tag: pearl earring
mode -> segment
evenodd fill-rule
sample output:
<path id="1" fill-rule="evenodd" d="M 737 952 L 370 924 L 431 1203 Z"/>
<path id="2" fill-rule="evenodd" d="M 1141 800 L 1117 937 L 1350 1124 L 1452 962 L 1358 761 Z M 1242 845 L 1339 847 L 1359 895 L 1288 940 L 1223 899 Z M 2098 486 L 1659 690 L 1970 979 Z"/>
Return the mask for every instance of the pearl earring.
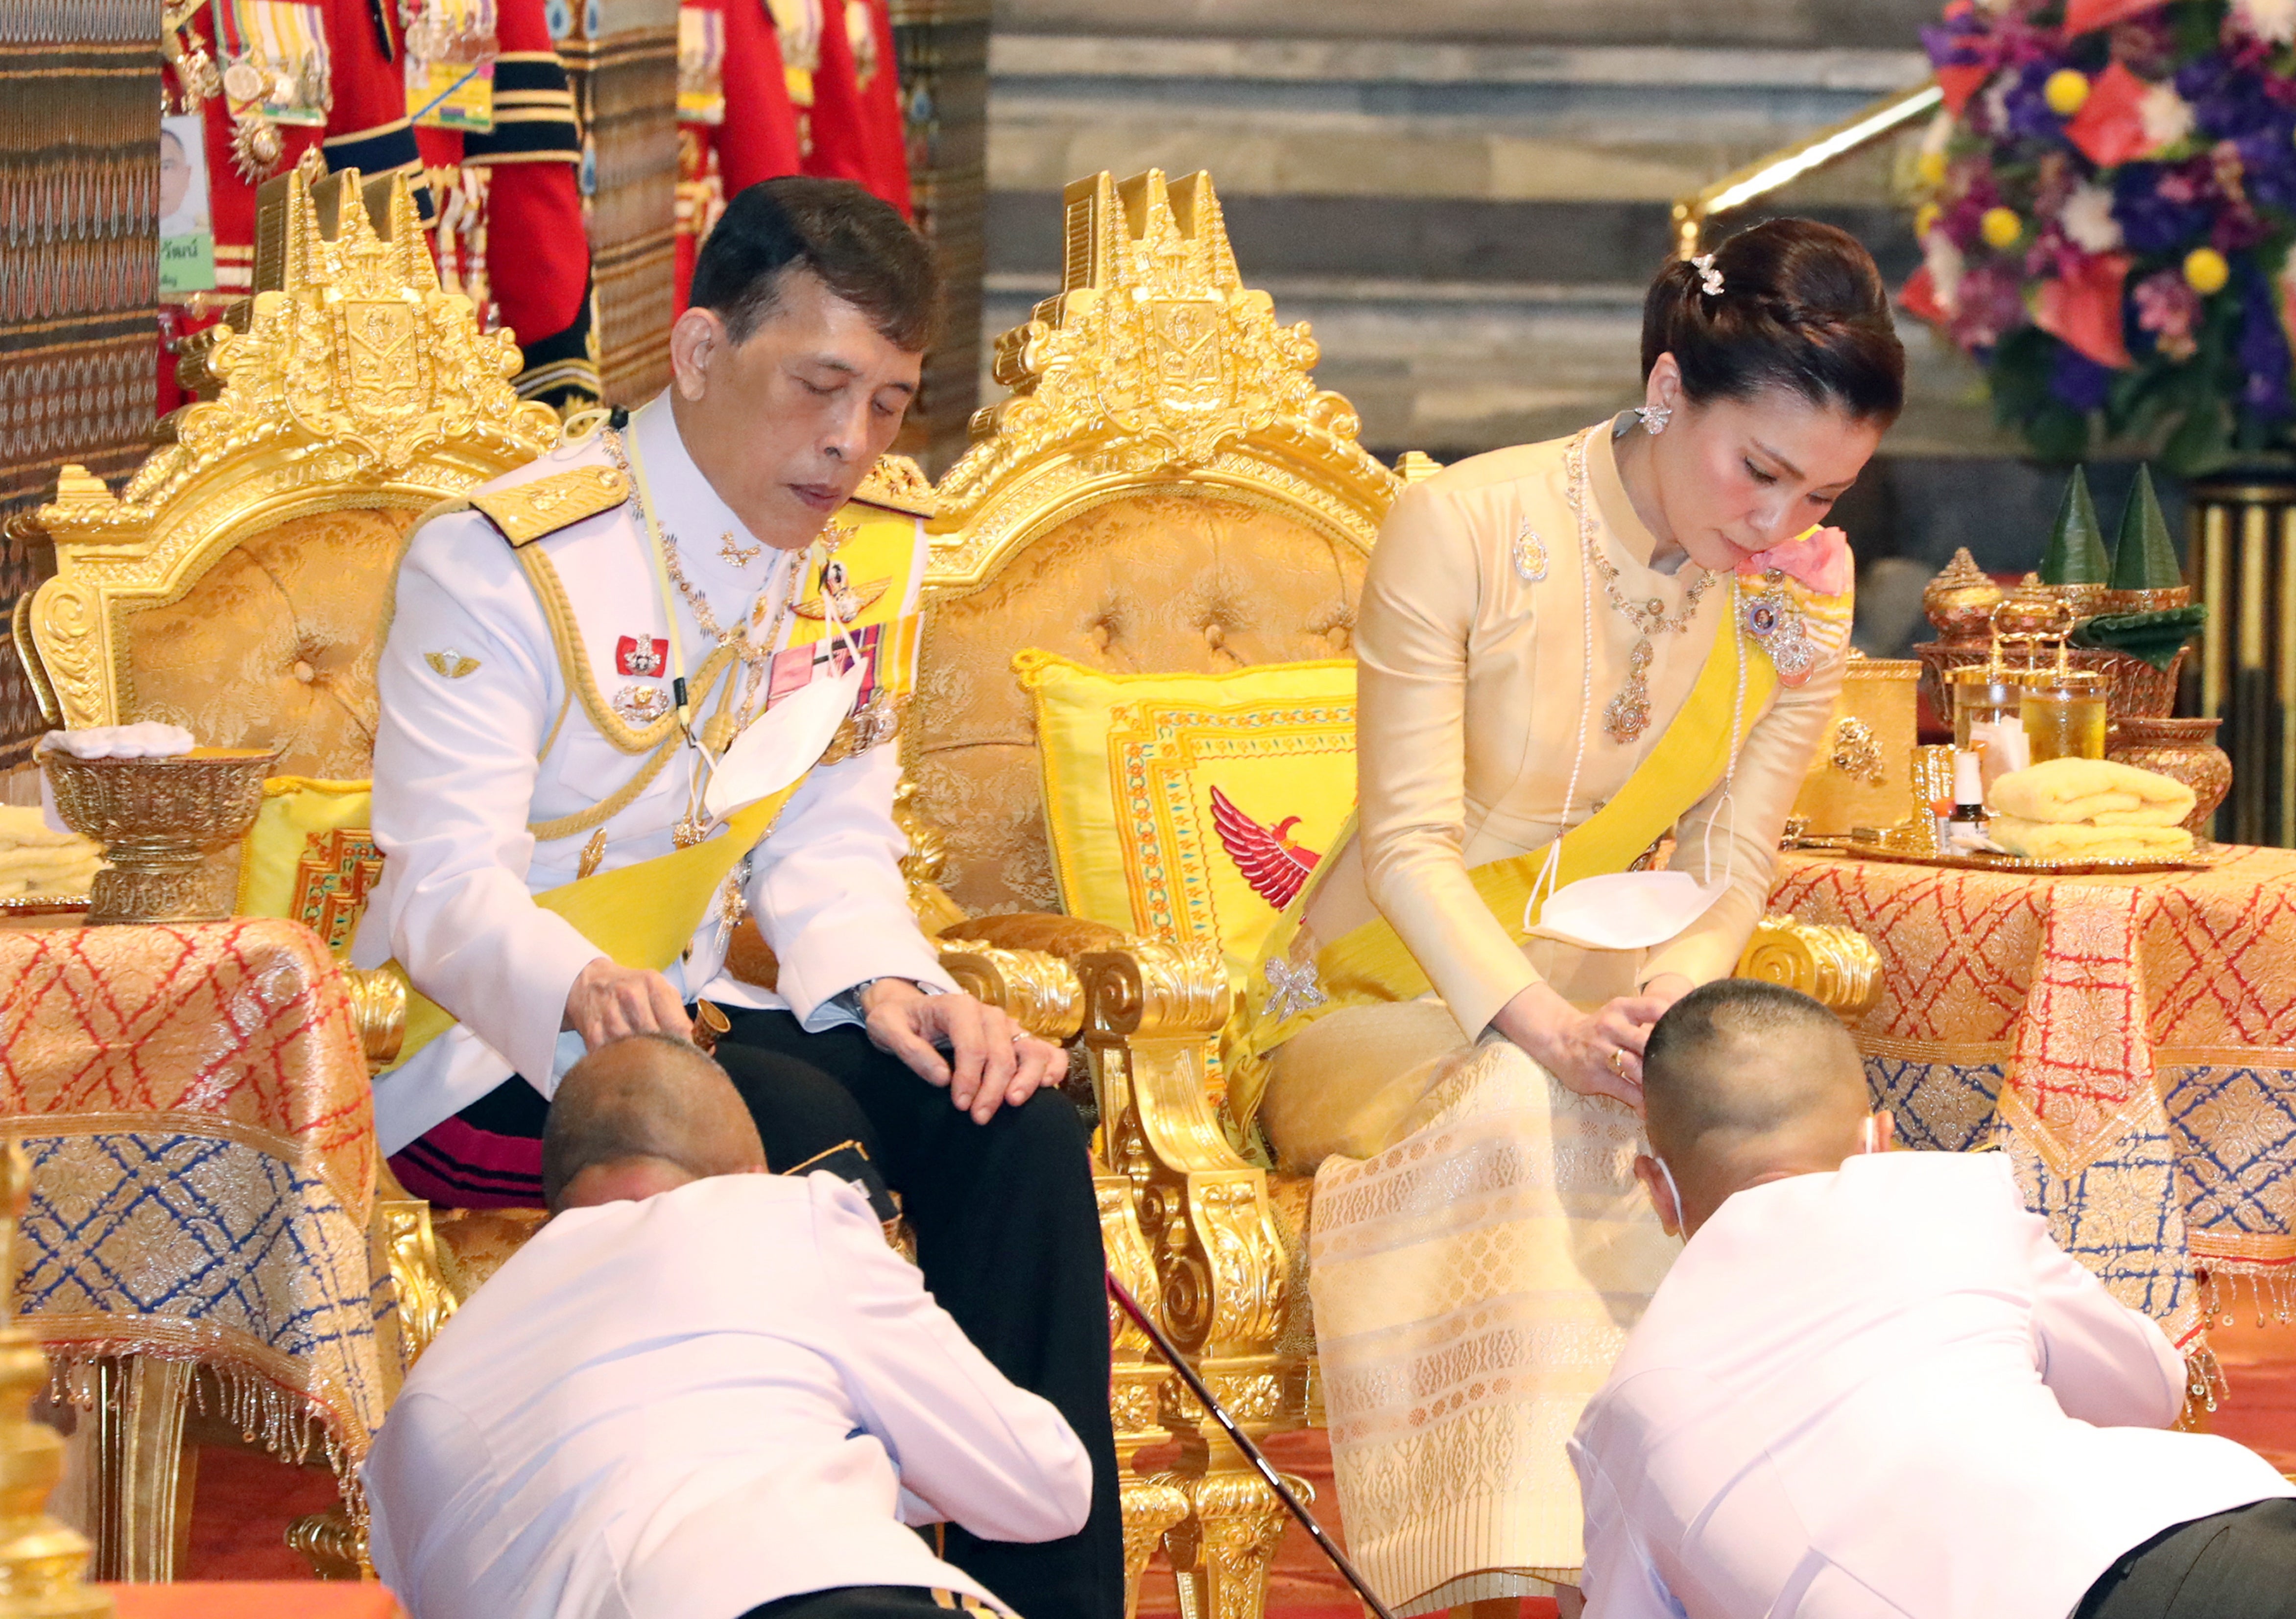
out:
<path id="1" fill-rule="evenodd" d="M 1662 434 L 1670 421 L 1673 413 L 1670 408 L 1663 405 L 1646 405 L 1634 408 L 1633 413 L 1650 435 L 1655 437 Z"/>

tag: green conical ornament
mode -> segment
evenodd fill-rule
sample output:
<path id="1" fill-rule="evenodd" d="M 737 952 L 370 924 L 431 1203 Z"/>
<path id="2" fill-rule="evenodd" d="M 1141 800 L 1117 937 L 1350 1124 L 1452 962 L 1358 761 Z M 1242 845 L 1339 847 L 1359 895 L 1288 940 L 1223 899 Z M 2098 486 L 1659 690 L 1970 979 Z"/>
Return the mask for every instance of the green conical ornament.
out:
<path id="1" fill-rule="evenodd" d="M 2179 560 L 2146 466 L 2140 463 L 2135 483 L 2122 514 L 2111 574 L 2111 588 L 2119 591 L 2149 591 L 2177 588 L 2185 584 Z"/>
<path id="2" fill-rule="evenodd" d="M 2062 500 L 2039 571 L 2040 581 L 2046 585 L 2105 585 L 2111 568 L 2084 470 L 2077 466 Z"/>

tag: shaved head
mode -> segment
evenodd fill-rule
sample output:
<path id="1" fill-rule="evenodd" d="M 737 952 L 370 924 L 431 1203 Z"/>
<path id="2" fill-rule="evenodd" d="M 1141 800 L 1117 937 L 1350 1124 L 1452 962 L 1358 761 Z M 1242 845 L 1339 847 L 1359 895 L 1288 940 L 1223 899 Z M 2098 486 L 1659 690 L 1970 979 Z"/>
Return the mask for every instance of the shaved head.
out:
<path id="1" fill-rule="evenodd" d="M 640 1034 L 617 1041 L 591 1051 L 563 1077 L 551 1103 L 544 1140 L 544 1194 L 550 1211 L 645 1196 L 708 1176 L 766 1171 L 765 1153 L 754 1121 L 721 1067 L 689 1042 L 659 1034 Z"/>
<path id="2" fill-rule="evenodd" d="M 1700 987 L 1675 1004 L 1652 1029 L 1644 1057 L 1645 1124 L 1653 1155 L 1665 1160 L 1680 1189 L 1682 1222 L 1692 1231 L 1732 1191 L 1780 1175 L 1830 1170 L 1857 1152 L 1872 1105 L 1859 1052 L 1848 1030 L 1823 1003 L 1788 987 L 1757 980 L 1726 979 Z"/>

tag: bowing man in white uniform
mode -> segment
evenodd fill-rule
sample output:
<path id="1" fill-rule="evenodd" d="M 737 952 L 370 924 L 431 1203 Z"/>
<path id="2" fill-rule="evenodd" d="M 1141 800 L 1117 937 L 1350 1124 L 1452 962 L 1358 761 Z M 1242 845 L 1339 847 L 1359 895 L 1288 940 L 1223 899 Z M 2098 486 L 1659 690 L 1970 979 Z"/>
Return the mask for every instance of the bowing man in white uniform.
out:
<path id="1" fill-rule="evenodd" d="M 1122 1604 L 1120 1512 L 1110 1422 L 1103 1266 L 1085 1135 L 1072 1106 L 1052 1087 L 1062 1054 L 954 987 L 910 912 L 893 810 L 899 702 L 911 679 L 925 547 L 913 468 L 880 462 L 915 390 L 939 295 L 929 248 L 890 208 L 849 183 L 787 176 L 737 195 L 699 255 L 690 307 L 672 328 L 673 385 L 654 401 L 432 515 L 411 536 L 380 668 L 373 827 L 386 861 L 353 952 L 361 966 L 395 960 L 416 992 L 403 1060 L 375 1082 L 377 1132 L 407 1190 L 450 1206 L 540 1203 L 543 1131 L 558 1079 L 587 1051 L 632 1033 L 688 1036 L 698 1013 L 725 1026 L 715 1051 L 750 1110 L 775 1169 L 820 1163 L 864 1183 L 884 1214 L 898 1194 L 932 1294 L 1002 1373 L 1060 1408 L 1095 1461 L 1095 1511 L 1081 1534 L 1021 1548 L 947 1532 L 948 1558 L 1037 1619 L 1114 1619 Z M 728 943 L 745 908 L 778 961 L 769 986 L 727 971 Z"/>
<path id="2" fill-rule="evenodd" d="M 2263 1459 L 2226 1439 L 2171 1431 L 2187 1386 L 2181 1358 L 2150 1319 L 2119 1304 L 2024 1208 L 2003 1154 L 1887 1153 L 1889 1115 L 1872 1115 L 1859 1054 L 1842 1025 L 1819 1003 L 1777 985 L 1728 979 L 1693 992 L 1654 1026 L 1644 1060 L 1651 1153 L 1636 1165 L 1663 1223 L 1690 1237 L 1570 1443 L 1586 1510 L 1586 1613 L 1593 1619 L 2253 1619 L 2296 1613 L 2296 1493 Z"/>
<path id="3" fill-rule="evenodd" d="M 1074 1533 L 1088 1510 L 1091 1464 L 1056 1410 L 1000 1377 L 925 1292 L 917 1271 L 890 1247 L 864 1195 L 833 1174 L 768 1175 L 756 1132 L 722 1073 L 690 1043 L 642 1035 L 603 1048 L 566 1076 L 546 1137 L 552 1220 L 452 1318 L 411 1373 L 365 1467 L 376 1568 L 418 1619 L 938 1619 L 952 1609 L 1005 1609 L 998 1592 L 937 1557 L 913 1526 L 954 1520 L 980 1535 L 1022 1541 Z"/>

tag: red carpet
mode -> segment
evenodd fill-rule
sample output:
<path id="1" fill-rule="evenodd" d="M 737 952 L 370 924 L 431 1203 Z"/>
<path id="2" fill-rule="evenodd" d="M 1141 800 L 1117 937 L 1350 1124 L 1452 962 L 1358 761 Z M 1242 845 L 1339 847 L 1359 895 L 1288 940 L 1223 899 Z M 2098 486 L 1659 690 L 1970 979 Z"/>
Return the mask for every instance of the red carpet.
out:
<path id="1" fill-rule="evenodd" d="M 324 1509 L 335 1499 L 332 1477 L 322 1468 L 294 1468 L 250 1451 L 202 1447 L 184 1578 L 197 1580 L 269 1580 L 310 1577 L 308 1567 L 283 1543 L 286 1527 L 298 1517 Z M 2228 1322 L 2218 1322 L 2211 1336 L 2231 1390 L 2210 1421 L 2210 1430 L 2251 1445 L 2283 1471 L 2296 1473 L 2296 1328 L 2276 1323 L 2259 1327 L 2251 1304 Z M 1303 1531 L 1294 1525 L 1279 1549 L 1270 1577 L 1269 1619 L 1364 1619 L 1360 1603 Z M 1306 1478 L 1315 1487 L 1318 1519 L 1345 1544 L 1325 1435 L 1319 1432 L 1279 1435 L 1267 1447 L 1279 1469 Z M 1169 1573 L 1160 1554 L 1151 1569 L 1140 1602 L 1141 1619 L 1177 1619 L 1178 1608 Z M 1546 1619 L 1555 1612 L 1550 1600 L 1526 1601 L 1522 1619 Z"/>

